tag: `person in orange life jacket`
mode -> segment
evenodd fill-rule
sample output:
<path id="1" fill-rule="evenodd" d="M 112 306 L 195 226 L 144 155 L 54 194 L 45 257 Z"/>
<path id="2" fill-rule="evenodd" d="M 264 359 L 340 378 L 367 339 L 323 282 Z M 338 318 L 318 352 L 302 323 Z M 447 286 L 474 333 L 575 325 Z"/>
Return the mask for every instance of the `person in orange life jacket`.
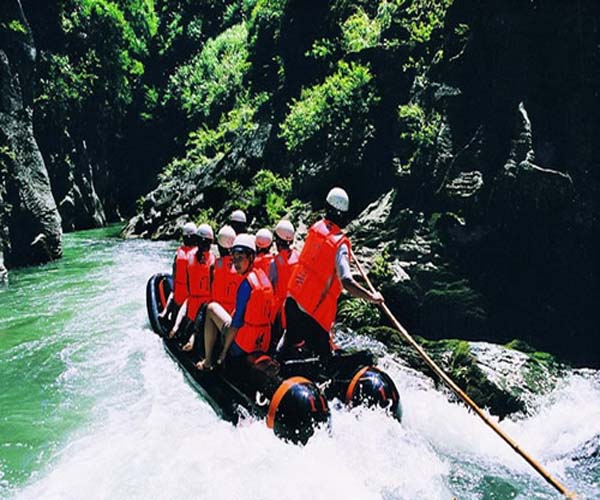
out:
<path id="1" fill-rule="evenodd" d="M 244 233 L 236 236 L 232 250 L 233 263 L 237 272 L 244 277 L 237 291 L 235 311 L 232 318 L 218 303 L 214 302 L 208 305 L 204 332 L 205 358 L 197 363 L 197 368 L 201 370 L 211 370 L 213 366 L 213 352 L 219 333 L 223 333 L 223 344 L 216 361 L 217 365 L 221 365 L 227 356 L 235 366 L 243 366 L 246 360 L 250 364 L 251 355 L 258 353 L 266 353 L 270 343 L 270 336 L 272 313 L 273 290 L 266 274 L 261 270 L 253 267 L 256 251 L 255 240 L 253 236 Z"/>
<path id="2" fill-rule="evenodd" d="M 236 234 L 241 234 L 247 232 L 247 219 L 246 215 L 243 211 L 238 209 L 232 212 L 229 218 L 229 223 L 234 230 Z"/>
<path id="3" fill-rule="evenodd" d="M 192 222 L 186 222 L 182 228 L 182 236 L 183 244 L 177 249 L 173 263 L 173 269 L 172 273 L 173 279 L 173 290 L 169 295 L 165 307 L 158 316 L 162 319 L 171 319 L 177 316 L 180 308 L 187 297 L 188 293 L 186 277 L 187 267 L 187 254 L 195 247 L 196 241 L 196 225 Z"/>
<path id="4" fill-rule="evenodd" d="M 179 331 L 184 334 L 179 336 L 184 340 L 188 335 L 192 335 L 196 328 L 195 321 L 202 321 L 202 317 L 198 314 L 203 304 L 210 301 L 210 283 L 211 267 L 214 262 L 214 258 L 210 253 L 210 249 L 213 239 L 213 232 L 211 227 L 207 224 L 200 224 L 196 230 L 197 246 L 188 255 L 188 261 L 186 278 L 189 292 L 187 299 L 181 308 L 173 326 L 171 339 Z M 184 329 L 180 329 L 183 321 L 185 325 Z"/>
<path id="5" fill-rule="evenodd" d="M 233 313 L 237 289 L 243 278 L 234 268 L 230 251 L 236 236 L 235 232 L 231 226 L 225 225 L 219 231 L 217 237 L 217 245 L 220 257 L 216 259 L 213 269 L 212 290 L 212 300 L 219 303 L 230 315 Z"/>
<path id="6" fill-rule="evenodd" d="M 262 269 L 268 276 L 270 266 L 275 256 L 270 251 L 273 240 L 273 236 L 270 230 L 265 228 L 260 228 L 256 234 L 256 244 L 257 254 L 254 263 L 254 267 Z"/>
<path id="7" fill-rule="evenodd" d="M 286 319 L 283 305 L 287 296 L 289 279 L 298 262 L 299 254 L 296 250 L 291 248 L 295 234 L 295 230 L 293 225 L 290 221 L 282 219 L 275 227 L 275 244 L 278 251 L 270 265 L 269 272 L 269 277 L 274 290 L 275 299 L 274 312 L 275 316 L 272 334 L 272 346 L 275 346 L 281 337 L 282 332 L 286 327 Z"/>
<path id="8" fill-rule="evenodd" d="M 333 344 L 330 332 L 334 323 L 337 310 L 337 300 L 343 288 L 354 297 L 361 298 L 378 305 L 384 301 L 380 292 L 371 292 L 357 283 L 352 277 L 349 262 L 351 251 L 351 243 L 342 230 L 346 223 L 349 204 L 348 194 L 341 188 L 335 187 L 327 194 L 325 217 L 311 226 L 297 265 L 290 278 L 288 285 L 288 296 L 284 305 L 287 322 L 287 329 L 282 349 L 284 356 L 286 350 L 305 343 L 307 347 L 325 361 L 331 356 Z"/>

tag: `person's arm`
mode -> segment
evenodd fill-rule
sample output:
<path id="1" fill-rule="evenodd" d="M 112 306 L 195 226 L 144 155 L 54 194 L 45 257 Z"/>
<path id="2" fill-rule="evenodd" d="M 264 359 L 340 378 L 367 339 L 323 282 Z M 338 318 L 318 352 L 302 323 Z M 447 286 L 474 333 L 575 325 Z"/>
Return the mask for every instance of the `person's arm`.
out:
<path id="1" fill-rule="evenodd" d="M 336 256 L 336 272 L 341 282 L 344 289 L 352 296 L 356 298 L 360 298 L 376 304 L 381 304 L 384 300 L 380 292 L 372 292 L 366 289 L 356 282 L 352 276 L 350 269 L 349 256 L 349 250 L 347 244 L 342 244 L 338 249 Z"/>
<path id="2" fill-rule="evenodd" d="M 371 292 L 363 287 L 359 284 L 352 278 L 342 280 L 342 285 L 346 291 L 348 291 L 353 297 L 360 298 L 364 299 L 372 303 L 379 304 L 383 303 L 384 301 L 383 297 L 380 292 Z"/>

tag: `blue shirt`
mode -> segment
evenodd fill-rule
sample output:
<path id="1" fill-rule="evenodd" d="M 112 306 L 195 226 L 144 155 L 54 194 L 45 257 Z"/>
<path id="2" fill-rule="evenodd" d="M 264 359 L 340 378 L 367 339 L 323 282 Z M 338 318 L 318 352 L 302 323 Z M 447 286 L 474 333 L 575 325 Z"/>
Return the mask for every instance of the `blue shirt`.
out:
<path id="1" fill-rule="evenodd" d="M 244 317 L 248 301 L 249 301 L 251 290 L 250 284 L 248 282 L 245 278 L 240 284 L 236 296 L 236 302 L 234 315 L 232 319 L 231 326 L 235 328 L 239 328 L 243 326 L 244 322 Z"/>
<path id="2" fill-rule="evenodd" d="M 246 278 L 240 284 L 236 296 L 235 312 L 230 327 L 239 328 L 244 325 L 244 316 L 248 301 L 252 290 Z M 238 345 L 234 340 L 228 353 L 228 356 L 235 358 L 246 354 Z"/>

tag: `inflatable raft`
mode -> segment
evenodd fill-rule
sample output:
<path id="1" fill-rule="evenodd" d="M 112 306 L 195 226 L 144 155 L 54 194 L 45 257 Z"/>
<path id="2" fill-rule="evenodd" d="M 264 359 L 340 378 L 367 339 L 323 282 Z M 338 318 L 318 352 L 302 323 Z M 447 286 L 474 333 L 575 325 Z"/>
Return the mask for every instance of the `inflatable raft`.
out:
<path id="1" fill-rule="evenodd" d="M 236 424 L 240 419 L 248 416 L 265 419 L 266 424 L 280 438 L 298 443 L 306 443 L 317 427 L 329 425 L 330 414 L 328 401 L 337 399 L 351 405 L 363 404 L 380 407 L 399 420 L 401 416 L 401 406 L 398 392 L 391 378 L 382 371 L 372 366 L 374 357 L 367 351 L 351 353 L 337 352 L 325 366 L 319 359 L 299 350 L 282 356 L 255 356 L 253 375 L 249 377 L 247 371 L 240 373 L 228 366 L 207 373 L 196 369 L 197 354 L 182 351 L 180 341 L 166 338 L 171 326 L 158 316 L 164 308 L 172 288 L 172 279 L 170 274 L 154 274 L 147 283 L 146 298 L 149 321 L 154 332 L 161 336 L 166 350 L 181 367 L 192 384 L 222 418 Z"/>

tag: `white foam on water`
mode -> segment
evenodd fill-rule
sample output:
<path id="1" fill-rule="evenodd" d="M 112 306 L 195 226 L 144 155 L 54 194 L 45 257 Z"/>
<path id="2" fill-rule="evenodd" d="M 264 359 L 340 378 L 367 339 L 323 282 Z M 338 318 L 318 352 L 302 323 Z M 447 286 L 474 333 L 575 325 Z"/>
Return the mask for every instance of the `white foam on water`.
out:
<path id="1" fill-rule="evenodd" d="M 182 371 L 164 350 L 161 340 L 148 329 L 145 306 L 145 281 L 152 273 L 170 268 L 170 247 L 144 242 L 119 242 L 105 252 L 112 263 L 105 283 L 101 280 L 93 299 L 82 298 L 75 316 L 67 325 L 60 341 L 69 340 L 59 353 L 65 368 L 56 381 L 74 406 L 86 401 L 81 423 L 44 469 L 35 472 L 28 483 L 14 494 L 18 500 L 141 499 L 219 499 L 312 500 L 341 498 L 364 499 L 406 499 L 497 498 L 476 486 L 486 473 L 516 485 L 516 498 L 557 498 L 553 491 L 506 444 L 462 404 L 449 403 L 446 394 L 434 388 L 432 381 L 386 356 L 379 363 L 392 377 L 400 392 L 405 413 L 402 425 L 377 411 L 333 408 L 331 430 L 320 429 L 305 447 L 287 444 L 276 438 L 263 421 L 247 421 L 237 427 L 221 420 L 186 380 Z M 587 441 L 600 434 L 600 385 L 597 371 L 569 375 L 557 389 L 541 399 L 537 415 L 516 421 L 506 420 L 498 424 L 547 468 L 570 484 L 579 481 L 570 457 Z M 585 498 L 600 492 L 589 478 L 582 487 Z"/>

